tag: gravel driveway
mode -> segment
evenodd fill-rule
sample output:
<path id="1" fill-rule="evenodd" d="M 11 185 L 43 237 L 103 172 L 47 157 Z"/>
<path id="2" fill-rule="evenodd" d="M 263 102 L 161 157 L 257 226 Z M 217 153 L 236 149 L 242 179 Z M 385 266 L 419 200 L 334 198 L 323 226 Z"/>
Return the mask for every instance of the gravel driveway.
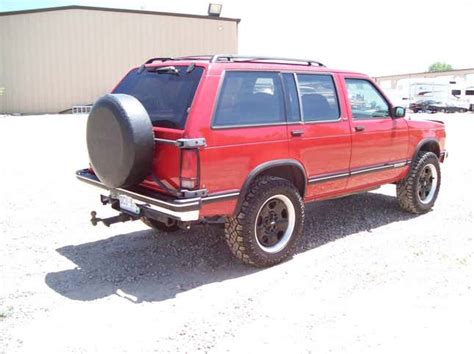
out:
<path id="1" fill-rule="evenodd" d="M 85 145 L 85 116 L 58 116 L 0 117 L 0 281 L 0 352 L 32 352 L 36 353 L 95 352 L 253 352 L 432 353 L 474 353 L 473 234 L 473 176 L 472 139 L 474 128 L 474 114 L 435 115 L 447 123 L 449 159 L 442 167 L 442 188 L 435 209 L 426 215 L 415 216 L 402 212 L 397 206 L 394 186 L 386 186 L 373 192 L 309 205 L 304 235 L 297 256 L 282 265 L 262 270 L 246 267 L 233 260 L 223 240 L 221 226 L 203 226 L 161 237 L 138 222 L 94 227 L 89 224 L 89 212 L 97 209 L 99 216 L 113 215 L 113 211 L 98 202 L 98 190 L 75 181 L 74 171 L 87 165 Z"/>

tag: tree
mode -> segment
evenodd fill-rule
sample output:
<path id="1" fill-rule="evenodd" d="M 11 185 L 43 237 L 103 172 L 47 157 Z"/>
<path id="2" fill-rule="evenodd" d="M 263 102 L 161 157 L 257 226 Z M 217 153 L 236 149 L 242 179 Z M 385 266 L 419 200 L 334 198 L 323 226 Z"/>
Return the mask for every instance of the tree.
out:
<path id="1" fill-rule="evenodd" d="M 452 66 L 449 64 L 442 62 L 436 62 L 429 66 L 429 72 L 435 72 L 448 71 L 453 70 Z"/>

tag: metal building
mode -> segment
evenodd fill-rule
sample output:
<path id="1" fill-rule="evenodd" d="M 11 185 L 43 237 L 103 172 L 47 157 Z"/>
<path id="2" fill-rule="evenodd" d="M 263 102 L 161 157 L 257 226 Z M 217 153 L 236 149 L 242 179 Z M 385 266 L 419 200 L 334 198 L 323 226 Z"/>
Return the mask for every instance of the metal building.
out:
<path id="1" fill-rule="evenodd" d="M 52 8 L 0 13 L 0 113 L 45 113 L 66 111 L 75 105 L 91 104 L 98 97 L 111 90 L 120 78 L 133 66 L 138 65 L 151 57 L 222 53 L 237 53 L 237 40 L 239 19 L 146 11 L 90 7 L 84 6 L 68 6 Z"/>

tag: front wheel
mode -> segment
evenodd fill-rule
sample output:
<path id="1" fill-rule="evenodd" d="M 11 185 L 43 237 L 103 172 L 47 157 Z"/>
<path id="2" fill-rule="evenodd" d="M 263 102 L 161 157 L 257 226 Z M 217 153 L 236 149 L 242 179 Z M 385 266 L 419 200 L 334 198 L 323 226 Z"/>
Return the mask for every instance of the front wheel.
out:
<path id="1" fill-rule="evenodd" d="M 297 189 L 288 180 L 276 177 L 265 176 L 258 179 L 253 183 L 242 204 L 241 208 L 236 217 L 226 217 L 225 224 L 225 234 L 227 243 L 232 253 L 244 263 L 259 267 L 265 267 L 277 264 L 285 260 L 291 256 L 302 233 L 304 220 L 304 206 L 303 201 Z"/>
<path id="2" fill-rule="evenodd" d="M 397 198 L 402 209 L 415 214 L 419 214 L 427 212 L 432 208 L 437 198 L 439 191 L 441 179 L 441 174 L 438 157 L 433 152 L 420 152 L 417 157 L 413 162 L 412 166 L 406 178 L 397 184 Z"/>

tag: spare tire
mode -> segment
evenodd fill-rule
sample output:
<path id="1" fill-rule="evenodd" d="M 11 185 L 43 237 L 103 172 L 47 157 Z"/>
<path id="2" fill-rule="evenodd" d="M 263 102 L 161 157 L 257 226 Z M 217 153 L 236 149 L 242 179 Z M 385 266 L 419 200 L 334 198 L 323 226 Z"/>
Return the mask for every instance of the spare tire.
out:
<path id="1" fill-rule="evenodd" d="M 135 97 L 124 94 L 107 94 L 99 99 L 94 105 L 89 116 L 87 124 L 87 144 L 90 161 L 94 172 L 102 183 L 111 188 L 127 187 L 138 184 L 150 173 L 154 154 L 154 137 L 152 124 L 148 114 L 144 107 Z"/>

